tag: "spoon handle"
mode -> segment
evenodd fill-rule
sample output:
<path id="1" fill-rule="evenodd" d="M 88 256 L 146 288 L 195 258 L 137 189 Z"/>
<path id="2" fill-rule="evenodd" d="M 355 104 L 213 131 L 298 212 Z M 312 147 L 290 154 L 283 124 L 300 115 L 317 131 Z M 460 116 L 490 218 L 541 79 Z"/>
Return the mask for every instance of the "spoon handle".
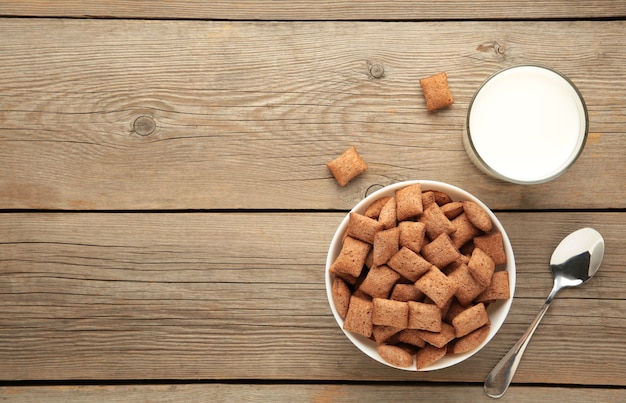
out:
<path id="1" fill-rule="evenodd" d="M 498 398 L 504 395 L 509 386 L 518 367 L 525 350 L 531 338 L 549 307 L 558 290 L 553 289 L 550 295 L 537 315 L 527 330 L 517 342 L 499 362 L 492 370 L 486 379 L 484 385 L 484 389 L 487 395 L 493 398 Z"/>

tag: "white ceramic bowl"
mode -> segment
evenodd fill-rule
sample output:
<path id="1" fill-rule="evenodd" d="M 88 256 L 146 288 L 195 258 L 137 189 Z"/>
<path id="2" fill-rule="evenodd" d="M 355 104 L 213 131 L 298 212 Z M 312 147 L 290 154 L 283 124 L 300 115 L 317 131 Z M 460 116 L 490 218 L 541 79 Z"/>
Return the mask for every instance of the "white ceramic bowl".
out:
<path id="1" fill-rule="evenodd" d="M 333 314 L 339 326 L 351 342 L 364 353 L 373 359 L 385 365 L 400 369 L 414 371 L 428 371 L 446 368 L 464 361 L 482 349 L 493 337 L 503 324 L 512 304 L 516 280 L 515 262 L 512 248 L 505 229 L 497 218 L 486 205 L 473 195 L 455 186 L 441 182 L 421 180 L 415 180 L 396 183 L 383 188 L 369 195 L 355 206 L 351 211 L 363 214 L 367 206 L 377 199 L 384 196 L 393 196 L 396 190 L 414 183 L 421 183 L 423 190 L 436 190 L 445 192 L 455 201 L 471 200 L 477 203 L 490 215 L 494 228 L 502 234 L 507 261 L 504 269 L 508 272 L 511 298 L 498 301 L 489 305 L 488 312 L 491 324 L 489 336 L 476 348 L 466 353 L 446 356 L 430 366 L 417 370 L 414 363 L 411 367 L 395 367 L 381 358 L 377 351 L 375 342 L 363 336 L 343 329 L 343 320 L 337 311 L 333 302 L 332 289 L 333 276 L 330 272 L 330 267 L 340 252 L 342 244 L 342 237 L 347 227 L 349 219 L 348 213 L 337 229 L 331 242 L 326 261 L 325 278 L 327 296 Z"/>

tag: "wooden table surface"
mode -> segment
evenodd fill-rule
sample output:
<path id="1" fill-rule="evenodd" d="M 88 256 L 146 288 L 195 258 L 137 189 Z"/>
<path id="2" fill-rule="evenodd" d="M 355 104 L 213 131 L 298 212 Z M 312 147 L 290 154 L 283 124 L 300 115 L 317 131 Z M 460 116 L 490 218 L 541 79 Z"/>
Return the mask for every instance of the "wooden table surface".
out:
<path id="1" fill-rule="evenodd" d="M 542 322 L 503 401 L 626 401 L 626 22 L 626 0 L 482 2 L 358 1 L 66 1 L 2 1 L 0 14 L 0 401 L 489 401 L 481 386 L 488 372 L 523 333 L 543 303 L 553 282 L 547 265 L 554 246 L 570 231 L 591 225 L 603 234 L 607 251 L 597 277 L 581 288 L 563 290 Z M 333 232 L 351 207 L 375 188 L 412 178 L 445 181 L 474 193 L 493 209 L 508 231 L 517 262 L 517 285 L 511 311 L 499 333 L 482 351 L 458 366 L 434 372 L 407 372 L 378 364 L 354 348 L 334 321 L 325 295 L 324 264 Z M 564 175 L 544 185 L 511 185 L 484 175 L 469 161 L 461 140 L 469 100 L 482 81 L 499 69 L 520 64 L 542 64 L 566 74 L 580 89 L 589 110 L 589 135 L 582 155 Z M 324 165 L 353 144 L 369 165 L 369 170 L 342 189 Z M 427 112 L 418 79 L 446 70 L 456 104 L 434 113 Z"/>

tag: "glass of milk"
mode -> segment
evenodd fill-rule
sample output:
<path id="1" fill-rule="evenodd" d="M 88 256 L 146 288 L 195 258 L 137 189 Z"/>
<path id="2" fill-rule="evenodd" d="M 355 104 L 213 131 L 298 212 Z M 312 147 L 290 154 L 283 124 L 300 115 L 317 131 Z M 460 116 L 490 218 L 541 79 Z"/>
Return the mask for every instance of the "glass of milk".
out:
<path id="1" fill-rule="evenodd" d="M 561 175 L 578 157 L 582 151 L 588 133 L 588 114 L 583 98 L 573 83 L 559 72 L 543 67 L 528 64 L 505 69 L 488 78 L 476 92 L 469 106 L 464 136 L 464 144 L 469 157 L 481 170 L 494 177 L 517 184 L 537 184 L 547 182 Z"/>

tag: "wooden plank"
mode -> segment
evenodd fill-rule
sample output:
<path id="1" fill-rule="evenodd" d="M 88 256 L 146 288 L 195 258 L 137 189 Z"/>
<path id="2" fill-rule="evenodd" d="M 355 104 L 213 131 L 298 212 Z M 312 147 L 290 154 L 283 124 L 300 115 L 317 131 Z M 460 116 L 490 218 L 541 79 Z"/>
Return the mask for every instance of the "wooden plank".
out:
<path id="1" fill-rule="evenodd" d="M 270 400 L 274 402 L 338 402 L 377 401 L 409 402 L 420 401 L 460 401 L 483 402 L 493 401 L 484 394 L 481 385 L 462 386 L 451 384 L 435 385 L 416 382 L 409 384 L 382 384 L 354 385 L 300 384 L 242 384 L 236 383 L 152 385 L 58 386 L 22 387 L 0 387 L 0 397 L 15 402 L 45 401 L 49 403 L 75 401 L 106 402 L 146 401 L 153 402 L 194 401 L 230 402 L 257 402 Z M 500 401 L 505 402 L 534 403 L 538 401 L 561 401 L 565 402 L 586 401 L 601 403 L 612 403 L 625 400 L 626 393 L 624 389 L 571 387 L 540 387 L 512 386 Z"/>
<path id="2" fill-rule="evenodd" d="M 0 54 L 0 164 L 0 209 L 124 210 L 129 209 L 349 209 L 370 189 L 407 179 L 440 179 L 468 189 L 495 209 L 576 208 L 626 208 L 625 170 L 626 74 L 622 64 L 626 56 L 626 21 L 561 22 L 371 23 L 265 23 L 4 19 L 0 25 Z M 565 175 L 546 185 L 528 187 L 512 185 L 489 178 L 471 164 L 462 146 L 463 123 L 471 96 L 483 80 L 499 69 L 521 63 L 541 63 L 568 74 L 584 94 L 590 114 L 590 136 L 582 156 Z M 440 71 L 447 71 L 456 102 L 450 109 L 428 114 L 417 80 Z M 353 144 L 370 165 L 369 171 L 343 189 L 334 182 L 325 164 Z M 369 70 L 372 65 L 383 66 L 384 77 L 373 78 Z"/>
<path id="3" fill-rule="evenodd" d="M 150 18 L 256 20 L 438 20 L 496 19 L 611 18 L 625 17 L 626 2 L 604 0 L 588 2 L 574 2 L 563 0 L 504 2 L 493 0 L 482 0 L 479 7 L 470 2 L 450 0 L 438 1 L 425 1 L 408 0 L 389 2 L 384 1 L 324 0 L 313 2 L 301 0 L 280 1 L 272 0 L 226 0 L 206 2 L 176 0 L 172 1 L 161 1 L 139 0 L 132 1 L 116 0 L 107 2 L 67 0 L 51 3 L 36 1 L 15 1 L 2 1 L 0 8 L 0 15 L 15 16 L 42 16 L 90 18 L 94 17 L 109 18 Z"/>
<path id="4" fill-rule="evenodd" d="M 239 379 L 379 381 L 383 380 L 480 382 L 528 326 L 547 295 L 551 282 L 547 265 L 552 249 L 565 234 L 582 226 L 595 226 L 606 238 L 607 252 L 597 277 L 580 289 L 563 291 L 538 330 L 515 379 L 516 383 L 603 385 L 626 385 L 626 351 L 621 347 L 626 329 L 624 289 L 626 274 L 622 269 L 626 247 L 623 232 L 626 217 L 619 213 L 499 213 L 517 252 L 518 284 L 510 316 L 490 345 L 464 364 L 443 371 L 416 374 L 383 367 L 357 351 L 338 328 L 327 304 L 323 276 L 325 257 L 330 239 L 343 214 L 335 213 L 301 214 L 290 213 L 60 214 L 5 213 L 0 215 L 0 375 L 2 381 L 32 380 Z"/>

